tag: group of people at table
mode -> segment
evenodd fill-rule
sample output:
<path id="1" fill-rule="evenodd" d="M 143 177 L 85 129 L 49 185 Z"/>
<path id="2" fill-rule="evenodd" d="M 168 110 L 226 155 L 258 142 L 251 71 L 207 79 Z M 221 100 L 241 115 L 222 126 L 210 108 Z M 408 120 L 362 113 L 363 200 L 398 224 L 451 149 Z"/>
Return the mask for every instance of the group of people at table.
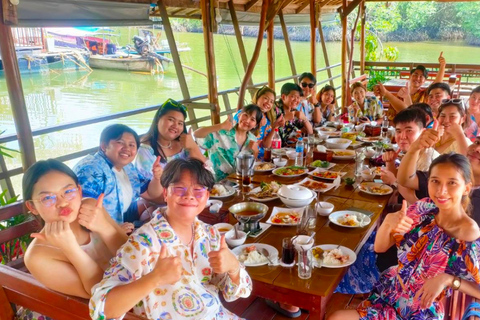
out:
<path id="1" fill-rule="evenodd" d="M 236 155 L 248 148 L 261 160 L 265 148 L 269 148 L 277 128 L 284 147 L 294 143 L 299 129 L 304 135 L 312 134 L 315 127 L 337 119 L 335 89 L 328 85 L 315 93 L 316 79 L 311 73 L 303 73 L 298 84 L 288 82 L 282 86 L 280 99 L 275 102 L 276 92 L 267 86 L 258 90 L 249 104 L 220 124 L 187 131 L 185 123 L 187 116 L 186 107 L 170 99 L 160 106 L 147 133 L 141 137 L 128 126 L 117 124 L 106 127 L 101 134 L 98 152 L 83 159 L 72 169 L 53 159 L 38 161 L 26 171 L 23 178 L 23 198 L 29 211 L 44 220 L 44 228 L 34 237 L 25 254 L 25 263 L 32 275 L 49 288 L 71 295 L 90 299 L 91 319 L 108 319 L 121 317 L 130 310 L 149 319 L 235 319 L 239 318 L 221 305 L 219 291 L 227 302 L 249 296 L 252 290 L 252 282 L 245 268 L 227 246 L 224 237 L 215 228 L 200 221 L 197 217 L 204 209 L 213 185 L 235 171 Z M 336 311 L 330 319 L 431 319 L 443 317 L 441 298 L 455 290 L 480 298 L 479 249 L 480 195 L 480 138 L 475 136 L 480 120 L 480 87 L 473 89 L 466 107 L 463 100 L 451 98 L 450 86 L 442 82 L 445 62 L 441 54 L 437 80 L 426 89 L 421 88 L 429 74 L 422 65 L 414 68 L 407 86 L 395 96 L 379 84 L 374 92 L 390 101 L 389 119 L 394 126 L 399 151 L 387 151 L 381 157 L 386 166 L 382 173 L 384 183 L 396 186 L 398 192 L 370 246 L 361 249 L 375 254 L 393 250 L 394 259 L 387 262 L 388 267 L 371 282 L 371 277 L 359 275 L 356 280 L 369 279 L 370 283 L 362 287 L 372 293 L 356 310 Z M 345 121 L 366 122 L 381 121 L 385 118 L 381 99 L 369 94 L 362 83 L 355 83 L 350 87 L 354 102 L 343 112 Z M 292 318 L 299 315 L 298 307 L 276 304 L 277 310 Z M 31 311 L 23 310 L 26 318 L 32 319 Z"/>

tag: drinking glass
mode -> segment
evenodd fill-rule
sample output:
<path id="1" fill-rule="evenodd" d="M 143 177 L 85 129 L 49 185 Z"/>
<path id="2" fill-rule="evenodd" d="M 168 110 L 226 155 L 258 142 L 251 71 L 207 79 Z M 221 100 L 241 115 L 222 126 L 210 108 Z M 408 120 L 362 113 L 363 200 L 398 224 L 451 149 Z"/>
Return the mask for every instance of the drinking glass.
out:
<path id="1" fill-rule="evenodd" d="M 301 247 L 298 251 L 298 277 L 302 279 L 307 279 L 311 278 L 312 274 L 313 264 L 313 254 L 311 249 L 305 250 Z"/>
<path id="2" fill-rule="evenodd" d="M 355 174 L 357 177 L 361 175 L 361 170 L 362 172 L 365 156 L 365 149 L 364 147 L 360 147 L 360 148 L 355 149 Z"/>
<path id="3" fill-rule="evenodd" d="M 282 258 L 281 260 L 283 264 L 288 265 L 293 264 L 294 260 L 295 254 L 294 246 L 292 241 L 291 238 L 283 238 L 282 243 Z"/>
<path id="4" fill-rule="evenodd" d="M 316 209 L 315 208 L 311 206 L 307 206 L 306 208 L 307 212 L 306 216 L 308 219 L 308 229 L 316 229 L 317 217 Z"/>
<path id="5" fill-rule="evenodd" d="M 300 220 L 298 224 L 297 225 L 297 230 L 296 234 L 298 235 L 302 235 L 302 234 L 306 235 L 307 234 L 307 230 L 309 218 L 307 210 L 308 207 L 304 209 L 300 215 Z"/>

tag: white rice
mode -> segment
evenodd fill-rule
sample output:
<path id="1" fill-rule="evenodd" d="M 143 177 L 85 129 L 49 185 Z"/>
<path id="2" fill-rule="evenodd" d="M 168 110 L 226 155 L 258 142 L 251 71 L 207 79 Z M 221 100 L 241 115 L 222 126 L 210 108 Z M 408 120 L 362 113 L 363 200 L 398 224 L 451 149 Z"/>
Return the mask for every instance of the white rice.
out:
<path id="1" fill-rule="evenodd" d="M 342 249 L 332 249 L 334 250 L 325 251 L 323 254 L 323 263 L 329 265 L 341 265 L 348 261 L 349 260 L 349 256 L 344 254 L 341 250 Z"/>
<path id="2" fill-rule="evenodd" d="M 213 188 L 216 190 L 219 196 L 224 196 L 228 194 L 228 190 L 226 189 L 224 185 L 219 184 L 215 184 Z"/>
<path id="3" fill-rule="evenodd" d="M 253 264 L 264 263 L 268 261 L 268 260 L 265 256 L 261 254 L 257 251 L 256 250 L 251 252 L 248 255 L 244 254 L 242 254 L 239 258 L 240 261 L 246 264 Z"/>

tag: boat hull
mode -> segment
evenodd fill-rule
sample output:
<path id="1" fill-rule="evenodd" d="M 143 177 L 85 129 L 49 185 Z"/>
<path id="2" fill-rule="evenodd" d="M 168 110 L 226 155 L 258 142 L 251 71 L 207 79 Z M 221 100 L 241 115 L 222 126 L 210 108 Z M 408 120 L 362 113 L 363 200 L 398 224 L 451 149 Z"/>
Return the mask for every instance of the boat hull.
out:
<path id="1" fill-rule="evenodd" d="M 136 56 L 124 57 L 120 57 L 117 55 L 91 55 L 89 62 L 91 68 L 99 69 L 120 70 L 126 71 L 149 72 L 155 72 L 157 69 L 157 67 L 154 59 L 146 57 Z"/>

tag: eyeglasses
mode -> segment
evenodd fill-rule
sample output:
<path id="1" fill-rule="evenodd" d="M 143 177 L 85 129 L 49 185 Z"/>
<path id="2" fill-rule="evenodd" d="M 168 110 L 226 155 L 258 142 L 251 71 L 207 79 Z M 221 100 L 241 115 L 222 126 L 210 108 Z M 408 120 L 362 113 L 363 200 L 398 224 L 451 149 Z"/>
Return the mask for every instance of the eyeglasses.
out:
<path id="1" fill-rule="evenodd" d="M 201 198 L 206 195 L 207 190 L 206 186 L 196 185 L 188 187 L 183 187 L 174 185 L 170 185 L 171 192 L 176 196 L 183 197 L 188 194 L 187 193 L 189 189 L 190 190 L 194 197 L 197 198 Z"/>
<path id="2" fill-rule="evenodd" d="M 169 107 L 173 107 L 178 108 L 184 111 L 185 112 L 187 111 L 187 107 L 184 105 L 170 98 L 164 102 L 161 106 L 160 109 L 161 109 L 167 106 Z"/>
<path id="3" fill-rule="evenodd" d="M 313 83 L 308 83 L 302 82 L 301 85 L 304 89 L 305 88 L 308 86 L 310 88 L 312 88 L 316 85 Z"/>
<path id="4" fill-rule="evenodd" d="M 58 199 L 58 195 L 53 193 L 49 194 L 43 194 L 41 198 L 39 199 L 33 199 L 28 201 L 38 201 L 42 203 L 45 207 L 50 207 L 56 204 Z M 66 200 L 67 201 L 71 201 L 77 196 L 79 188 L 72 188 L 65 191 L 61 194 L 62 198 Z"/>

